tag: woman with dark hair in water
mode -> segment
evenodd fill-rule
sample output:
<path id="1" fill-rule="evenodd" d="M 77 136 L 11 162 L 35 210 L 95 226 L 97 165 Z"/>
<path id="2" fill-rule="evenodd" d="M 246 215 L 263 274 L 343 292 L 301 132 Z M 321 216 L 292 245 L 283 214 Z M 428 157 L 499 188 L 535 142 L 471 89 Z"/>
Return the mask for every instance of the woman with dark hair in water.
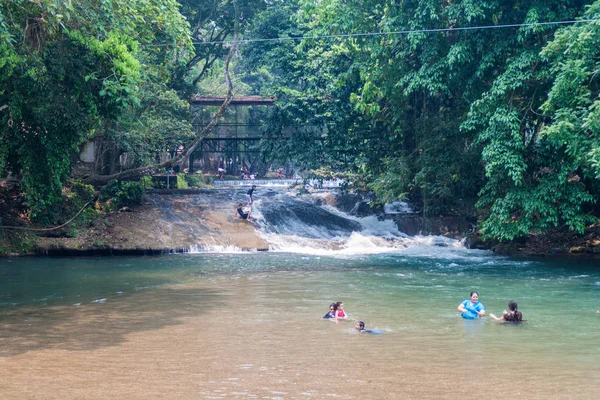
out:
<path id="1" fill-rule="evenodd" d="M 478 292 L 472 291 L 470 294 L 469 299 L 463 301 L 458 307 L 458 311 L 461 312 L 461 316 L 466 319 L 476 319 L 484 316 L 486 312 L 483 304 L 478 301 Z"/>
<path id="2" fill-rule="evenodd" d="M 336 303 L 331 303 L 329 307 L 329 311 L 327 312 L 323 318 L 326 319 L 334 319 L 336 313 L 337 307 Z"/>
<path id="3" fill-rule="evenodd" d="M 508 304 L 509 312 L 504 309 L 502 317 L 498 317 L 493 314 L 489 314 L 491 318 L 497 321 L 509 322 L 518 323 L 523 321 L 522 317 L 522 313 L 518 311 L 518 306 L 515 301 L 511 300 Z"/>

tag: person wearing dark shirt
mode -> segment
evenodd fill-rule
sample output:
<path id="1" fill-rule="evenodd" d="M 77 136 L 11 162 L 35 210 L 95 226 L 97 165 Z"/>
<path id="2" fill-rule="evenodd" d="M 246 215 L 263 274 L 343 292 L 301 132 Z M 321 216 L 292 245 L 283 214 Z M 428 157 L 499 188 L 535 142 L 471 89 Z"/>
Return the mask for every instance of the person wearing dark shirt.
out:
<path id="1" fill-rule="evenodd" d="M 518 306 L 515 301 L 511 300 L 508 304 L 509 311 L 503 310 L 503 317 L 498 317 L 493 314 L 489 314 L 491 318 L 497 321 L 510 322 L 515 323 L 519 323 L 523 321 L 522 317 L 522 313 L 518 311 Z"/>
<path id="2" fill-rule="evenodd" d="M 355 326 L 355 329 L 360 333 L 380 334 L 384 333 L 383 332 L 377 329 L 365 329 L 365 323 L 362 321 L 358 321 Z"/>
<path id="3" fill-rule="evenodd" d="M 336 303 L 331 303 L 329 307 L 329 311 L 325 314 L 323 318 L 326 319 L 335 319 L 335 315 L 336 307 L 337 307 Z"/>
<path id="4" fill-rule="evenodd" d="M 237 212 L 239 215 L 241 219 L 243 219 L 247 220 L 249 217 L 250 212 L 244 212 L 242 203 L 239 203 L 237 208 Z"/>
<path id="5" fill-rule="evenodd" d="M 248 190 L 246 195 L 247 199 L 248 205 L 251 205 L 253 202 L 253 191 L 255 190 L 256 186 L 254 185 L 252 185 L 251 189 Z"/>

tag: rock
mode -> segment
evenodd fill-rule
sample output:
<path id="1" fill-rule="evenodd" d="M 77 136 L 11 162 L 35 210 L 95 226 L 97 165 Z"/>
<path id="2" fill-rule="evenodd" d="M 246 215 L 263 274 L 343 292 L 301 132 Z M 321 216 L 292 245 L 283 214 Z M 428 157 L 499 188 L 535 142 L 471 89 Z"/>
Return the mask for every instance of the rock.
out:
<path id="1" fill-rule="evenodd" d="M 491 242 L 483 240 L 479 234 L 469 234 L 471 235 L 467 235 L 465 242 L 465 247 L 471 249 L 484 250 L 488 250 L 492 248 L 493 244 Z"/>
<path id="2" fill-rule="evenodd" d="M 586 249 L 584 246 L 574 246 L 569 249 L 569 253 L 575 254 L 584 253 Z"/>

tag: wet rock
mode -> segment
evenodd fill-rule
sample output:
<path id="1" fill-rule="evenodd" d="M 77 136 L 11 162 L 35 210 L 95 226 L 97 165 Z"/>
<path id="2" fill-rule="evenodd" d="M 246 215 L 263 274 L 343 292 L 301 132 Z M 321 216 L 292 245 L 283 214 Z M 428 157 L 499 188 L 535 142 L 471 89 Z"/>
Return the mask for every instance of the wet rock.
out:
<path id="1" fill-rule="evenodd" d="M 468 249 L 488 250 L 492 248 L 494 244 L 493 242 L 487 240 L 483 240 L 479 234 L 471 234 L 467 236 L 465 242 L 465 247 L 470 248 Z"/>
<path id="2" fill-rule="evenodd" d="M 576 254 L 580 254 L 586 252 L 586 250 L 585 246 L 574 246 L 569 249 L 569 253 Z"/>
<path id="3" fill-rule="evenodd" d="M 460 238 L 465 237 L 471 226 L 469 222 L 462 218 L 458 217 L 424 217 L 417 215 L 400 214 L 392 216 L 400 231 L 412 236 L 417 235 L 441 235 L 454 238 Z"/>

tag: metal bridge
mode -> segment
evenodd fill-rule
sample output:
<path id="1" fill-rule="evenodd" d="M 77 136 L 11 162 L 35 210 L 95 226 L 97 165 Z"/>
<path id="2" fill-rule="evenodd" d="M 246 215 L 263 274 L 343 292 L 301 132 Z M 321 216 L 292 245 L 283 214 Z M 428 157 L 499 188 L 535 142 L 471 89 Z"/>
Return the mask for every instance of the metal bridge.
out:
<path id="1" fill-rule="evenodd" d="M 218 123 L 210 134 L 202 140 L 198 149 L 190 156 L 189 169 L 191 173 L 196 168 L 201 168 L 206 171 L 215 171 L 220 167 L 227 169 L 229 173 L 237 173 L 241 167 L 247 164 L 252 165 L 258 157 L 259 151 L 257 147 L 262 137 L 261 129 L 266 113 L 265 107 L 273 106 L 276 99 L 275 97 L 265 98 L 258 96 L 239 96 L 233 98 L 221 122 Z M 195 96 L 190 102 L 194 116 L 192 123 L 197 135 L 208 124 L 217 107 L 221 107 L 226 97 L 210 96 Z"/>

